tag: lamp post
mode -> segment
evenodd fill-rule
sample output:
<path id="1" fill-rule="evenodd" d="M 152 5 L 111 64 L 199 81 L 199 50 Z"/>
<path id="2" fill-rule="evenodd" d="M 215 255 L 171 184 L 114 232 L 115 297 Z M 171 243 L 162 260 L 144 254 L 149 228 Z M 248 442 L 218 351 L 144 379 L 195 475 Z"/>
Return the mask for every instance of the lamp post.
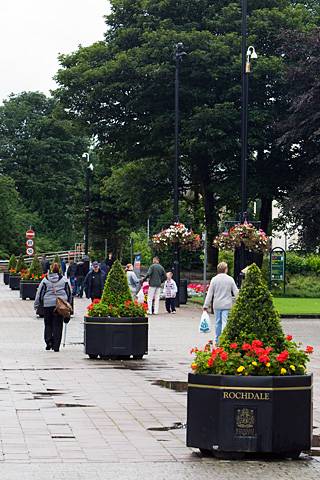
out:
<path id="1" fill-rule="evenodd" d="M 174 222 L 179 222 L 179 174 L 180 152 L 180 144 L 179 140 L 180 124 L 179 99 L 180 66 L 182 59 L 186 54 L 183 49 L 184 47 L 183 43 L 180 42 L 175 45 L 175 118 L 175 151 L 174 174 L 174 197 L 173 210 Z M 178 294 L 176 300 L 176 306 L 179 307 L 180 305 L 179 293 L 180 289 L 180 248 L 178 244 L 175 244 L 174 249 L 174 256 L 173 269 L 174 277 L 178 287 Z"/>
<path id="2" fill-rule="evenodd" d="M 249 75 L 251 71 L 251 60 L 258 58 L 254 47 L 252 46 L 247 47 L 247 19 L 248 15 L 247 8 L 247 0 L 242 0 L 242 25 L 241 29 L 242 47 L 242 91 L 241 114 L 241 220 L 242 223 L 246 222 L 248 218 L 247 208 L 248 206 L 247 181 L 248 141 L 248 103 L 249 81 Z M 246 267 L 245 256 L 245 250 L 243 246 L 241 247 L 240 262 L 240 268 L 241 270 Z"/>
<path id="3" fill-rule="evenodd" d="M 86 158 L 87 162 L 86 167 L 86 183 L 85 206 L 85 215 L 84 238 L 84 245 L 85 255 L 88 255 L 89 247 L 89 232 L 90 210 L 90 174 L 93 170 L 93 166 L 90 162 L 90 153 L 87 152 L 83 153 L 82 158 Z"/>

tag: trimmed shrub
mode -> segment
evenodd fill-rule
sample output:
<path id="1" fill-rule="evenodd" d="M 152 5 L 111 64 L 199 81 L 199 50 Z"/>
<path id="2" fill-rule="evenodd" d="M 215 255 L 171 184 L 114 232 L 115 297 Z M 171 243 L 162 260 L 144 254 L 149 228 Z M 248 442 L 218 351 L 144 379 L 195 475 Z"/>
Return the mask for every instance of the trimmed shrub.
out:
<path id="1" fill-rule="evenodd" d="M 39 258 L 36 256 L 34 256 L 29 271 L 30 276 L 34 275 L 35 278 L 41 277 L 43 273 L 41 264 Z"/>
<path id="2" fill-rule="evenodd" d="M 221 345 L 229 345 L 233 342 L 249 341 L 251 339 L 258 339 L 262 341 L 266 344 L 281 346 L 284 341 L 284 334 L 280 322 L 280 317 L 274 306 L 272 296 L 267 286 L 263 280 L 260 269 L 253 263 L 249 268 L 238 297 L 235 304 L 230 313 L 227 325 L 223 333 L 221 340 Z"/>
<path id="3" fill-rule="evenodd" d="M 12 269 L 16 269 L 17 261 L 16 257 L 13 253 L 13 256 L 12 254 L 9 260 L 8 267 L 9 272 Z"/>
<path id="4" fill-rule="evenodd" d="M 129 300 L 131 301 L 132 299 L 131 293 L 128 284 L 127 278 L 124 270 L 119 260 L 116 260 L 113 265 L 108 275 L 104 288 L 103 294 L 101 299 L 102 303 L 106 303 L 108 305 L 112 305 L 116 306 Z"/>
<path id="5" fill-rule="evenodd" d="M 22 255 L 21 254 L 18 258 L 18 260 L 16 266 L 16 272 L 19 273 L 28 269 L 27 265 L 26 264 Z"/>

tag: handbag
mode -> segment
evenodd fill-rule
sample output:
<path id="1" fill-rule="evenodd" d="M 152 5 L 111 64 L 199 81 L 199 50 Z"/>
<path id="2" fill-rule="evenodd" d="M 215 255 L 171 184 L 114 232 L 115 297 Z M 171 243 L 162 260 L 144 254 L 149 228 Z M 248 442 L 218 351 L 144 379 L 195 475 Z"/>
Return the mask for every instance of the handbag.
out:
<path id="1" fill-rule="evenodd" d="M 56 296 L 56 306 L 54 311 L 59 315 L 63 317 L 63 319 L 70 319 L 70 317 L 73 311 L 71 304 L 69 302 L 62 298 L 57 295 L 56 290 L 52 282 L 51 283 L 54 293 Z"/>

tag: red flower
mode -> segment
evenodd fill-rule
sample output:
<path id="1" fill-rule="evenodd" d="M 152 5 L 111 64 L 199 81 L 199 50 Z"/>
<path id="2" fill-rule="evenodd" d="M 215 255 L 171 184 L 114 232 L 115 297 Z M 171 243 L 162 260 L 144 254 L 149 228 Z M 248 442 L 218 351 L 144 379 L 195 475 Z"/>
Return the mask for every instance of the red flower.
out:
<path id="1" fill-rule="evenodd" d="M 273 348 L 272 347 L 268 347 L 266 348 L 265 349 L 265 354 L 268 355 L 273 351 Z"/>
<path id="2" fill-rule="evenodd" d="M 242 346 L 242 350 L 247 351 L 251 351 L 251 345 L 248 343 L 244 343 Z"/>
<path id="3" fill-rule="evenodd" d="M 93 304 L 90 304 L 87 308 L 88 311 L 91 311 L 93 308 Z"/>
<path id="4" fill-rule="evenodd" d="M 254 348 L 261 347 L 263 346 L 263 342 L 259 340 L 253 340 L 252 343 L 252 347 Z"/>
<path id="5" fill-rule="evenodd" d="M 230 346 L 231 349 L 237 349 L 238 348 L 238 344 L 236 343 L 231 343 Z"/>
<path id="6" fill-rule="evenodd" d="M 101 299 L 94 299 L 93 302 L 94 305 L 99 304 L 101 301 Z"/>
<path id="7" fill-rule="evenodd" d="M 253 347 L 254 352 L 257 356 L 265 354 L 265 349 L 260 347 Z"/>
<path id="8" fill-rule="evenodd" d="M 260 355 L 258 359 L 260 363 L 264 363 L 265 364 L 269 362 L 270 360 L 270 359 L 267 355 L 263 354 L 265 355 Z"/>
<path id="9" fill-rule="evenodd" d="M 212 367 L 214 362 L 214 360 L 211 356 L 211 359 L 210 357 L 207 363 L 208 368 L 209 367 Z"/>
<path id="10" fill-rule="evenodd" d="M 305 352 L 309 354 L 313 353 L 314 349 L 312 346 L 307 346 L 305 351 L 307 351 Z"/>
<path id="11" fill-rule="evenodd" d="M 286 338 L 287 341 L 291 341 L 293 338 L 293 336 L 291 335 L 287 335 Z"/>
<path id="12" fill-rule="evenodd" d="M 285 350 L 279 354 L 276 358 L 280 363 L 284 363 L 289 357 L 289 355 L 288 351 Z"/>
<path id="13" fill-rule="evenodd" d="M 126 300 L 124 304 L 125 304 L 125 307 L 129 307 L 131 305 L 132 301 L 130 300 Z"/>
<path id="14" fill-rule="evenodd" d="M 226 362 L 228 359 L 228 353 L 226 352 L 221 352 L 220 355 L 221 360 L 224 362 Z"/>

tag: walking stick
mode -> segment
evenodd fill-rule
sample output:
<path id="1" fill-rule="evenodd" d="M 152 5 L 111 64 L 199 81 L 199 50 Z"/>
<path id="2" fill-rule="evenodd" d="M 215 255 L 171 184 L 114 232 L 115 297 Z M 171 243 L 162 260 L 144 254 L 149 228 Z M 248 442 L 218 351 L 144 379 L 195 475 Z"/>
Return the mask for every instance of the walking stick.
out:
<path id="1" fill-rule="evenodd" d="M 64 335 L 63 342 L 63 346 L 64 348 L 66 344 L 67 328 L 67 323 L 65 323 L 64 326 Z"/>

